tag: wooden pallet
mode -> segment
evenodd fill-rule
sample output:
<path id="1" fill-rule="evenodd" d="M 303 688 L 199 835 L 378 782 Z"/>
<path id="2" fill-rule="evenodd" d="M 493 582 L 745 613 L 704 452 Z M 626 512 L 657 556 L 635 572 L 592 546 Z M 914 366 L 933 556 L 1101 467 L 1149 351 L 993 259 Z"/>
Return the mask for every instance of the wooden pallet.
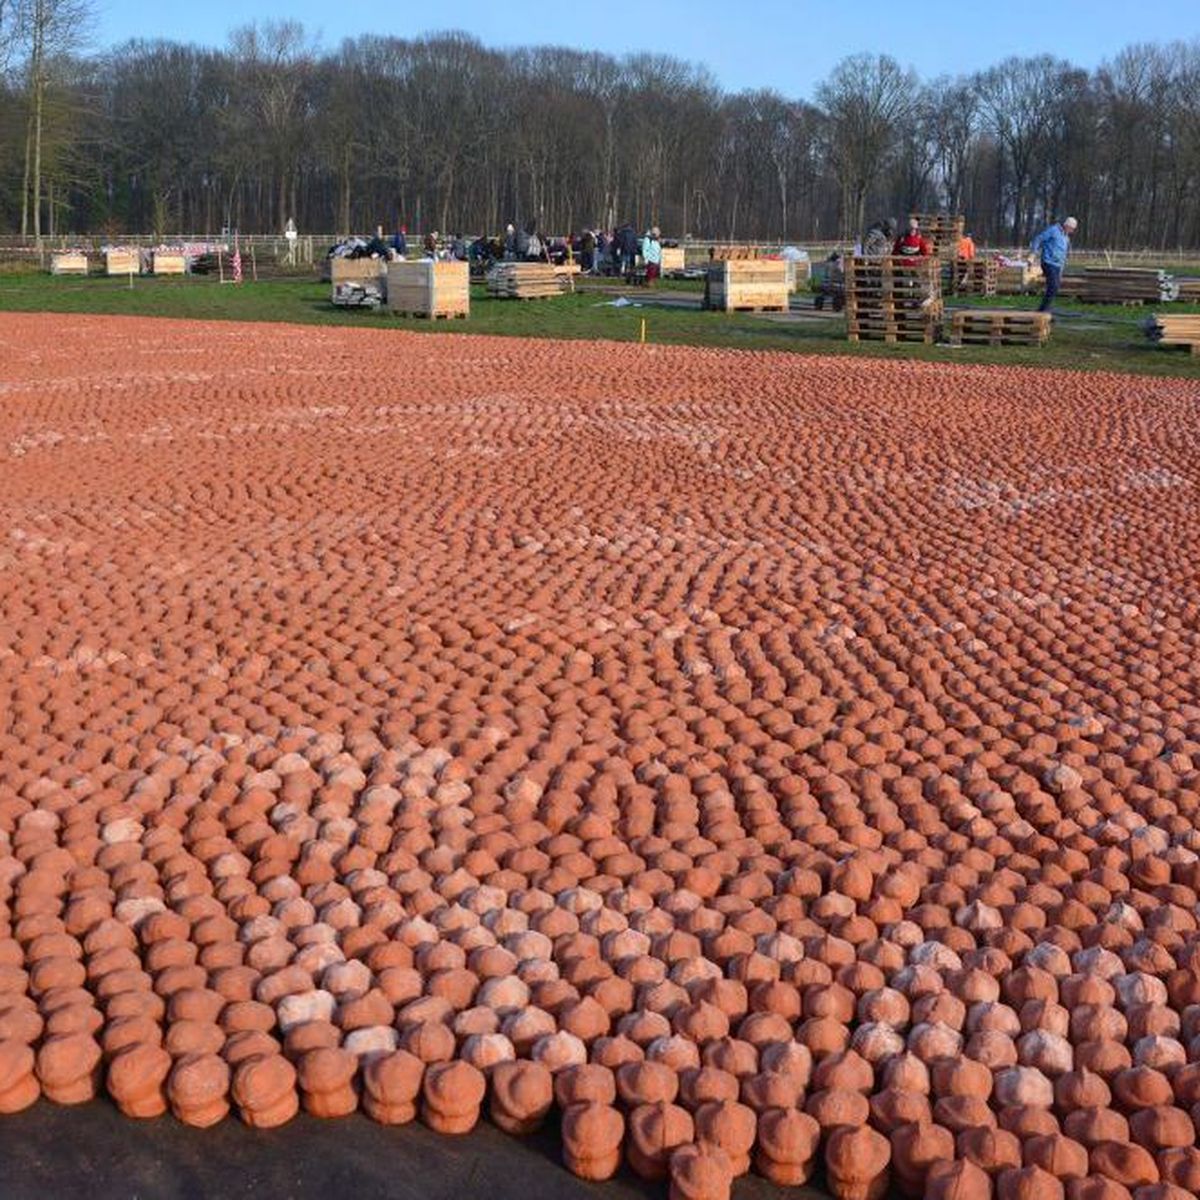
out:
<path id="1" fill-rule="evenodd" d="M 386 278 L 386 300 L 389 311 L 395 314 L 430 319 L 467 317 L 470 309 L 469 267 L 466 262 L 422 260 L 388 263 Z"/>
<path id="2" fill-rule="evenodd" d="M 953 312 L 950 318 L 951 344 L 1026 345 L 1044 345 L 1048 339 L 1051 327 L 1051 317 L 1049 313 L 973 309 Z"/>
<path id="3" fill-rule="evenodd" d="M 1148 324 L 1147 331 L 1152 339 L 1163 345 L 1182 346 L 1188 348 L 1193 356 L 1200 356 L 1200 314 L 1168 314 L 1156 313 Z"/>
<path id="4" fill-rule="evenodd" d="M 530 300 L 552 298 L 563 295 L 565 278 L 559 275 L 553 265 L 542 263 L 497 263 L 488 273 L 486 277 L 488 295 L 495 298 Z"/>
<path id="5" fill-rule="evenodd" d="M 872 340 L 893 343 L 907 342 L 931 345 L 935 343 L 939 335 L 939 327 L 935 325 L 927 325 L 917 329 L 910 329 L 867 326 L 852 323 L 848 329 L 848 341 L 853 342 Z"/>
<path id="6" fill-rule="evenodd" d="M 944 260 L 957 257 L 958 245 L 965 229 L 965 216 L 958 214 L 951 215 L 945 214 L 911 213 L 909 217 L 915 217 L 919 222 L 921 234 L 932 243 L 934 257 Z"/>
<path id="7" fill-rule="evenodd" d="M 995 296 L 997 289 L 997 265 L 994 259 L 976 259 L 966 262 L 956 261 L 949 267 L 950 291 L 955 294 L 965 294 L 985 296 Z"/>
<path id="8" fill-rule="evenodd" d="M 776 312 L 787 311 L 789 291 L 786 263 L 781 260 L 756 259 L 752 260 L 727 260 L 710 262 L 707 269 L 704 308 L 720 311 L 765 311 Z"/>

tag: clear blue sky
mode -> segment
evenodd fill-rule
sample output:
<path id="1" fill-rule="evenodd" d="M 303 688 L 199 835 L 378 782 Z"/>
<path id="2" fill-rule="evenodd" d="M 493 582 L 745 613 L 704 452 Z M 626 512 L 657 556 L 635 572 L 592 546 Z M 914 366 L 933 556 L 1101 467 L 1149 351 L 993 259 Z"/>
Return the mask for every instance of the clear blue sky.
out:
<path id="1" fill-rule="evenodd" d="M 1156 0 L 1142 5 L 1119 0 L 974 0 L 965 4 L 864 0 L 664 0 L 643 6 L 600 3 L 557 7 L 525 0 L 448 0 L 430 5 L 388 5 L 345 0 L 336 5 L 310 0 L 209 0 L 202 4 L 165 5 L 157 0 L 94 0 L 97 14 L 93 42 L 103 48 L 133 37 L 164 38 L 213 46 L 224 45 L 230 30 L 250 20 L 296 18 L 328 48 L 347 37 L 369 32 L 408 37 L 435 30 L 462 29 L 495 46 L 558 44 L 617 53 L 648 49 L 707 64 L 726 90 L 771 86 L 791 96 L 805 97 L 839 57 L 859 51 L 889 52 L 927 78 L 986 67 L 1011 54 L 1053 53 L 1090 69 L 1131 42 L 1200 39 L 1200 0 Z M 944 26 L 921 16 L 906 18 L 906 12 L 944 16 Z M 547 18 L 564 13 L 556 25 Z"/>

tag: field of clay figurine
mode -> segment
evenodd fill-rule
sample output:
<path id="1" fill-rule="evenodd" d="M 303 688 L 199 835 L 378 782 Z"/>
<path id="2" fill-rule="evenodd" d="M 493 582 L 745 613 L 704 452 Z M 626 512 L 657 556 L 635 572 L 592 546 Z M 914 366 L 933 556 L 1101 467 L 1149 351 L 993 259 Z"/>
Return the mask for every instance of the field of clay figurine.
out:
<path id="1" fill-rule="evenodd" d="M 543 1167 L 593 1181 L 642 1177 L 647 1196 L 722 1200 L 746 1173 L 852 1200 L 886 1196 L 1012 1200 L 1177 1200 L 1200 1191 L 1200 385 L 1181 379 L 371 331 L 3 314 L 0 333 L 0 1114 L 101 1101 L 135 1120 L 274 1128 L 307 1114 L 429 1126 L 453 1153 L 489 1123 L 514 1136 L 556 1130 Z"/>

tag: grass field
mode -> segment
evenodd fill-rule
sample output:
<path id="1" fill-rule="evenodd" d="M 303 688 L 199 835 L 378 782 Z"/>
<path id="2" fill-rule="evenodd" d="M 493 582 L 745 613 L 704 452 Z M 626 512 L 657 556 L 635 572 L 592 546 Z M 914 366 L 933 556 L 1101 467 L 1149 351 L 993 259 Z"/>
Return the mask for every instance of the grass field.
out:
<path id="1" fill-rule="evenodd" d="M 1062 302 L 1050 344 L 1045 347 L 928 346 L 847 343 L 843 318 L 785 317 L 708 313 L 686 305 L 697 300 L 696 285 L 668 285 L 653 293 L 634 288 L 624 293 L 640 307 L 611 307 L 618 290 L 586 290 L 548 301 L 522 302 L 488 299 L 482 287 L 473 287 L 470 321 L 433 322 L 399 318 L 382 311 L 341 310 L 329 303 L 329 286 L 314 280 L 279 280 L 226 286 L 205 278 L 137 279 L 131 289 L 127 280 L 103 278 L 76 279 L 16 274 L 0 277 L 0 311 L 108 314 L 417 329 L 436 334 L 467 332 L 567 340 L 592 339 L 638 341 L 644 318 L 647 342 L 967 363 L 1044 366 L 1081 370 L 1111 370 L 1165 376 L 1200 375 L 1198 360 L 1177 348 L 1156 347 L 1145 338 L 1140 326 L 1152 309 Z M 1028 296 L 982 300 L 951 300 L 955 304 L 1032 308 L 1037 301 Z M 1200 305 L 1172 305 L 1171 311 L 1200 311 Z M 812 300 L 802 295 L 799 304 L 808 310 Z"/>

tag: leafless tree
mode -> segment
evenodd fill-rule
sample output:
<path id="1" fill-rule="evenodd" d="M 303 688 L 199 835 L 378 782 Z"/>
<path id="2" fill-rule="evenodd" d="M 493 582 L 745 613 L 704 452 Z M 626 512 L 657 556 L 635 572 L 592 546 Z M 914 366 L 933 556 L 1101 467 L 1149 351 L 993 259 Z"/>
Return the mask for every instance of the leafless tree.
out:
<path id="1" fill-rule="evenodd" d="M 836 171 L 841 191 L 842 236 L 850 238 L 863 228 L 868 195 L 883 171 L 896 154 L 902 127 L 912 119 L 917 100 L 917 82 L 914 72 L 904 70 L 891 56 L 858 54 L 842 60 L 817 90 L 817 100 L 827 115 L 827 154 Z"/>

